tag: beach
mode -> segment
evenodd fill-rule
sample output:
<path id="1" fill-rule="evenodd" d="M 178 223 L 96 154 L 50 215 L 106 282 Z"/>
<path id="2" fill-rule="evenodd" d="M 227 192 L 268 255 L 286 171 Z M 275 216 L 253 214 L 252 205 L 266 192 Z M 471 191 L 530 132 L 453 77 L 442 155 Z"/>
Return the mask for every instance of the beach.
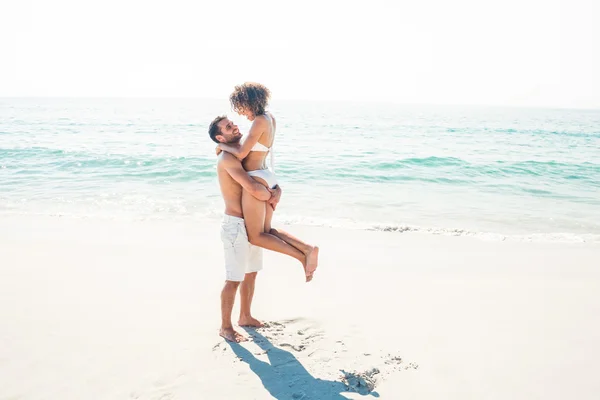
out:
<path id="1" fill-rule="evenodd" d="M 264 270 L 259 275 L 253 308 L 256 317 L 270 325 L 257 331 L 242 331 L 252 339 L 240 345 L 227 344 L 219 335 L 219 294 L 225 277 L 218 222 L 128 221 L 30 216 L 4 216 L 0 222 L 0 399 L 334 399 L 370 397 L 424 399 L 597 399 L 599 392 L 600 325 L 597 318 L 600 308 L 600 246 L 593 243 L 546 243 L 506 241 L 413 232 L 391 232 L 290 225 L 283 228 L 321 246 L 320 266 L 312 283 L 304 284 L 301 266 L 294 260 L 266 251 Z"/>
<path id="2" fill-rule="evenodd" d="M 0 400 L 600 400 L 600 23 L 600 1 L 418 2 L 278 2 L 260 3 L 188 1 L 166 2 L 118 1 L 88 2 L 31 0 L 2 2 L 0 85 Z M 241 295 L 245 297 L 243 322 L 264 321 L 257 329 L 236 326 L 233 334 L 228 322 L 234 283 L 224 279 L 243 279 L 243 215 L 253 242 L 294 255 L 264 251 L 264 269 L 237 288 L 232 324 L 239 322 Z M 260 204 L 246 196 L 238 208 L 239 190 L 226 174 L 246 188 L 263 182 L 274 191 L 276 211 L 262 215 Z M 309 247 L 282 234 L 298 251 L 262 234 L 260 227 L 288 232 Z M 251 251 L 246 272 L 260 268 Z M 247 340 L 235 343 L 225 340 L 240 334 Z M 252 316 L 245 310 L 253 292 Z M 232 223 L 222 229 L 224 211 Z M 316 254 L 320 264 L 311 280 Z"/>
<path id="3" fill-rule="evenodd" d="M 337 2 L 267 3 L 186 1 L 168 2 L 116 1 L 91 2 L 30 0 L 2 2 L 0 85 L 0 400 L 600 400 L 600 23 L 600 1 L 418 2 Z M 285 253 L 264 251 L 264 269 L 239 286 L 225 278 L 243 280 L 245 272 L 261 268 L 252 250 L 244 272 L 244 223 L 253 242 Z M 264 202 L 267 185 L 273 193 L 262 224 L 260 203 L 243 195 L 229 177 Z M 228 324 L 231 296 L 237 285 L 232 323 L 264 321 L 257 329 Z M 288 245 L 262 235 L 261 228 L 288 232 Z M 225 340 L 241 334 L 246 340 L 236 344 Z M 225 211 L 231 224 L 222 229 Z M 252 316 L 246 310 L 253 293 Z M 239 321 L 242 294 L 245 314 Z"/>
<path id="4" fill-rule="evenodd" d="M 219 233 L 223 206 L 216 177 L 214 147 L 207 134 L 207 123 L 230 107 L 224 99 L 1 98 L 0 109 L 0 400 L 73 399 L 353 399 L 367 397 L 390 399 L 597 399 L 599 395 L 600 312 L 600 167 L 598 160 L 600 113 L 596 110 L 565 110 L 291 101 L 274 102 L 272 109 L 279 121 L 274 164 L 283 194 L 272 224 L 320 247 L 320 265 L 313 281 L 307 284 L 298 261 L 265 251 L 265 269 L 259 274 L 253 307 L 255 316 L 268 324 L 264 329 L 241 331 L 251 340 L 235 346 L 220 338 L 220 293 L 225 278 L 223 249 Z M 245 133 L 250 123 L 232 115 Z"/>

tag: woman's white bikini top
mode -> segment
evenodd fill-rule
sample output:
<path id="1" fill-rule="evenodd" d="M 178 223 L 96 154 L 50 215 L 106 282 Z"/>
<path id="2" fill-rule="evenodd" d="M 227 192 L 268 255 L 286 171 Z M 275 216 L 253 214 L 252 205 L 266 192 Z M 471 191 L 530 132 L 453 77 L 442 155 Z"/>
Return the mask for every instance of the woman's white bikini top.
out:
<path id="1" fill-rule="evenodd" d="M 259 142 L 258 142 L 252 147 L 251 151 L 264 152 L 269 152 L 270 150 L 270 148 L 264 145 Z"/>
<path id="2" fill-rule="evenodd" d="M 270 152 L 270 168 L 274 173 L 274 155 L 272 150 L 272 146 L 268 147 L 264 145 L 259 142 L 258 142 L 252 147 L 251 151 L 262 152 Z M 273 123 L 271 118 L 269 117 L 271 124 L 273 128 L 273 133 L 275 132 L 274 128 Z"/>

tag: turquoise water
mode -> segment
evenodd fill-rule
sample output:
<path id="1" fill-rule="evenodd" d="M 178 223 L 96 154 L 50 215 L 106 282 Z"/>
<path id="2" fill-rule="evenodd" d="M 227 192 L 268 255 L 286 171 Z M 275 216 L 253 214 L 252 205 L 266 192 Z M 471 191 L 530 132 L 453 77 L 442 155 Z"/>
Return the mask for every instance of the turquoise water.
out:
<path id="1" fill-rule="evenodd" d="M 567 110 L 416 106 L 375 104 L 280 101 L 272 104 L 279 128 L 275 146 L 276 168 L 284 193 L 276 218 L 280 222 L 398 231 L 414 230 L 440 234 L 481 235 L 499 239 L 600 241 L 600 110 Z M 215 175 L 214 144 L 207 138 L 207 125 L 215 115 L 230 112 L 226 101 L 182 99 L 0 99 L 0 214 L 58 215 L 123 219 L 182 219 L 193 221 L 218 218 L 223 210 Z M 243 131 L 249 127 L 247 120 L 231 115 Z"/>

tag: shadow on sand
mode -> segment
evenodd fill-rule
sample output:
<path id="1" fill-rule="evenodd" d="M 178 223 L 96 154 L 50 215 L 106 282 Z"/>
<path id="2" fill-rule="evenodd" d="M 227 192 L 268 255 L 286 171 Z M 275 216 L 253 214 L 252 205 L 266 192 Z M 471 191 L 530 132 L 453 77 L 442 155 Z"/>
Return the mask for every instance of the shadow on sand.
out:
<path id="1" fill-rule="evenodd" d="M 346 385 L 338 381 L 328 381 L 313 377 L 296 358 L 293 354 L 275 346 L 256 330 L 245 328 L 254 341 L 268 355 L 269 363 L 259 360 L 248 350 L 241 345 L 236 343 L 227 342 L 234 352 L 243 362 L 247 363 L 252 371 L 260 378 L 265 389 L 275 398 L 279 400 L 286 400 L 290 399 L 299 400 L 319 399 L 328 400 L 349 400 L 340 393 L 348 392 Z M 378 392 L 370 392 L 372 396 L 379 397 Z"/>

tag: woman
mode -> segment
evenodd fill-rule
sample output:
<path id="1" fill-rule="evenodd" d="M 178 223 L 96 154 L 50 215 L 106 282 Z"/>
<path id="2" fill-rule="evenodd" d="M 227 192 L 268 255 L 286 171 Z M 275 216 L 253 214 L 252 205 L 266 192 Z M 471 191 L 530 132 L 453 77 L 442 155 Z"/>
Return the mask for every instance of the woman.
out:
<path id="1" fill-rule="evenodd" d="M 229 96 L 233 111 L 253 122 L 248 134 L 244 136 L 238 145 L 221 143 L 217 146 L 220 150 L 229 152 L 241 160 L 244 168 L 252 178 L 271 189 L 277 185 L 277 180 L 273 171 L 267 168 L 266 163 L 267 155 L 271 152 L 271 167 L 272 165 L 272 148 L 275 137 L 276 127 L 276 121 L 273 115 L 266 111 L 271 92 L 263 85 L 256 83 L 246 83 L 235 87 L 234 92 Z M 303 264 L 307 283 L 311 280 L 317 267 L 319 250 L 317 246 L 311 246 L 288 234 L 271 228 L 271 221 L 275 208 L 244 191 L 242 195 L 242 206 L 248 238 L 251 244 L 267 249 L 292 256 L 297 259 Z"/>

